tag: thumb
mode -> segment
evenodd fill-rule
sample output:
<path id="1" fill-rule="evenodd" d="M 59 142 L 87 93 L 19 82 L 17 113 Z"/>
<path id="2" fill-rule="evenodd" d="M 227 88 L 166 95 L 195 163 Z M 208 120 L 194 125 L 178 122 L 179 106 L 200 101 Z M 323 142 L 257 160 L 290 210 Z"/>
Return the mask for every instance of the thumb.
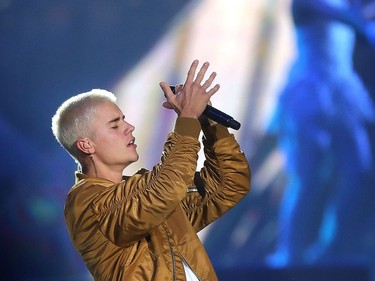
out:
<path id="1" fill-rule="evenodd" d="M 173 109 L 173 108 L 169 103 L 165 101 L 166 102 L 163 102 L 162 106 L 165 108 L 169 109 Z"/>
<path id="2" fill-rule="evenodd" d="M 174 95 L 170 87 L 167 83 L 163 82 L 160 82 L 159 84 L 164 93 L 164 95 L 167 99 L 167 100 L 171 99 Z"/>

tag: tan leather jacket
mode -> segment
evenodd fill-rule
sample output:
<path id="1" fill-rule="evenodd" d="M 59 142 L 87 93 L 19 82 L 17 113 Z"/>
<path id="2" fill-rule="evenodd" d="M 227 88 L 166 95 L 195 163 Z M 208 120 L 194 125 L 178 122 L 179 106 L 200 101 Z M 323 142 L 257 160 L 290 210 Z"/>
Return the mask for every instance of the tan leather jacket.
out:
<path id="1" fill-rule="evenodd" d="M 198 121 L 190 118 L 177 118 L 175 129 L 169 136 L 164 148 L 160 164 L 156 165 L 152 171 L 142 170 L 130 177 L 125 177 L 121 183 L 116 183 L 100 178 L 87 178 L 84 174 L 76 173 L 77 181 L 68 194 L 65 209 L 65 217 L 70 236 L 76 248 L 81 255 L 89 270 L 96 280 L 186 280 L 182 260 L 187 263 L 200 280 L 217 280 L 213 267 L 196 233 L 219 217 L 238 202 L 248 193 L 250 186 L 250 171 L 247 161 L 238 144 L 225 127 L 219 125 L 203 128 L 206 162 L 200 172 L 196 174 L 197 156 L 200 146 L 198 139 L 201 128 Z"/>

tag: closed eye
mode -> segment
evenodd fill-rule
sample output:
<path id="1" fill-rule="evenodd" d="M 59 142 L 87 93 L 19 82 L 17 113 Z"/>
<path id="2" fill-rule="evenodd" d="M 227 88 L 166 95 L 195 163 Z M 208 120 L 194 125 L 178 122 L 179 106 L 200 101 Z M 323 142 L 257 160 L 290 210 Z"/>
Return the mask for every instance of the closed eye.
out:
<path id="1" fill-rule="evenodd" d="M 123 114 L 121 119 L 121 117 L 117 117 L 113 119 L 108 122 L 110 124 L 114 124 L 110 127 L 113 129 L 117 129 L 118 128 L 118 124 L 122 118 L 123 121 L 125 118 L 125 117 Z"/>

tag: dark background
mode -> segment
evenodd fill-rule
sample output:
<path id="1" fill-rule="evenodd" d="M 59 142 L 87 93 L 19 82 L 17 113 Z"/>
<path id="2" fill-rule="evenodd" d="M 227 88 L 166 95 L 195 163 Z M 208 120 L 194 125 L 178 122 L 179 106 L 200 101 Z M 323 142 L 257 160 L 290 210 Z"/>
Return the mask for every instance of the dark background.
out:
<path id="1" fill-rule="evenodd" d="M 51 117 L 59 105 L 67 98 L 74 94 L 96 88 L 109 88 L 147 53 L 167 29 L 175 14 L 192 1 L 184 0 L 130 1 L 100 0 L 26 0 L 0 0 L 0 143 L 2 160 L 0 170 L 0 264 L 2 280 L 87 280 L 85 267 L 70 243 L 64 224 L 63 209 L 66 193 L 73 180 L 74 162 L 55 142 L 50 129 Z M 372 96 L 375 96 L 375 52 L 363 40 L 358 40 L 354 57 L 355 65 Z M 375 140 L 374 127 L 369 124 L 369 130 Z"/>

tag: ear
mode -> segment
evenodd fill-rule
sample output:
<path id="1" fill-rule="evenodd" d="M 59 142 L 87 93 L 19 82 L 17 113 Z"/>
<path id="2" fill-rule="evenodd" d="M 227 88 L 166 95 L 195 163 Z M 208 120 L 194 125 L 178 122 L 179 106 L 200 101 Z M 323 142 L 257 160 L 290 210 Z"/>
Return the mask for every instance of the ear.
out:
<path id="1" fill-rule="evenodd" d="M 95 151 L 95 149 L 93 145 L 91 140 L 87 138 L 82 138 L 77 140 L 76 144 L 79 150 L 86 154 L 93 154 Z"/>

